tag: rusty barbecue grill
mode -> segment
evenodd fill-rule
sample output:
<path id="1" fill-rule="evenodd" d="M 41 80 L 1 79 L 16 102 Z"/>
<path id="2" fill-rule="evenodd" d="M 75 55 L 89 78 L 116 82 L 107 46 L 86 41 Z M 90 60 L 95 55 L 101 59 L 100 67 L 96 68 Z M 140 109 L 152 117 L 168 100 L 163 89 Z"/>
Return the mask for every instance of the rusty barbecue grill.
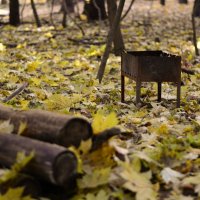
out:
<path id="1" fill-rule="evenodd" d="M 124 102 L 124 98 L 125 82 L 124 83 L 125 76 L 136 81 L 136 104 L 140 103 L 140 91 L 142 82 L 157 82 L 158 86 L 158 101 L 161 101 L 161 94 L 162 82 L 173 82 L 177 83 L 177 107 L 180 107 L 180 98 L 181 76 L 181 57 L 179 56 L 168 54 L 161 51 L 130 51 L 126 52 L 123 52 L 121 58 L 121 101 Z"/>

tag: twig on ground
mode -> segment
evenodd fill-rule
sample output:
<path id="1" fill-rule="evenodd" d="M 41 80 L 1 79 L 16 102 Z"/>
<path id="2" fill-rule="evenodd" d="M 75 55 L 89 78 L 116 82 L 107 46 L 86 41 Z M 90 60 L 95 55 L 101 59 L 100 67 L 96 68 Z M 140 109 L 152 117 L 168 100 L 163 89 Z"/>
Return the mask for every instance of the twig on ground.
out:
<path id="1" fill-rule="evenodd" d="M 93 141 L 91 151 L 93 151 L 99 148 L 104 142 L 108 141 L 108 139 L 114 136 L 121 134 L 121 130 L 118 128 L 109 128 L 111 129 L 106 129 L 106 130 L 102 132 L 97 135 L 94 135 L 93 137 Z"/>
<path id="2" fill-rule="evenodd" d="M 195 71 L 188 69 L 182 67 L 181 70 L 182 72 L 192 75 L 196 74 L 195 73 Z"/>
<path id="3" fill-rule="evenodd" d="M 91 41 L 88 39 L 83 39 L 81 40 L 75 39 L 68 37 L 67 38 L 68 40 L 73 42 L 76 43 L 86 44 L 95 45 L 101 45 L 106 43 L 102 41 L 103 42 L 97 42 Z"/>
<path id="4" fill-rule="evenodd" d="M 1 101 L 4 103 L 8 102 L 9 101 L 19 94 L 20 93 L 28 86 L 28 82 L 25 82 L 22 86 L 18 88 L 10 95 Z"/>

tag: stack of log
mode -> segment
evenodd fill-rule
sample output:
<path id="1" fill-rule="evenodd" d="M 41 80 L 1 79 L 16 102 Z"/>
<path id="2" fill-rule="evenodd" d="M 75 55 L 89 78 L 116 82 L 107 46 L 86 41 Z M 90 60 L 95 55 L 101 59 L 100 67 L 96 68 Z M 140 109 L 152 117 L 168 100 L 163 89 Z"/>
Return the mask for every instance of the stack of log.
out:
<path id="1" fill-rule="evenodd" d="M 79 175 L 77 171 L 78 161 L 74 153 L 67 148 L 71 146 L 78 147 L 82 141 L 90 139 L 92 140 L 92 144 L 91 151 L 95 151 L 97 149 L 112 136 L 120 134 L 120 129 L 116 128 L 108 129 L 97 135 L 93 135 L 93 131 L 90 123 L 86 120 L 84 118 L 69 116 L 62 114 L 40 110 L 30 110 L 26 111 L 16 110 L 6 106 L 0 105 L 0 121 L 9 120 L 14 126 L 12 134 L 3 133 L 0 129 L 0 167 L 6 168 L 11 168 L 16 161 L 17 153 L 22 151 L 25 155 L 29 155 L 33 150 L 34 154 L 34 157 L 23 170 L 18 178 L 13 181 L 9 181 L 0 185 L 0 192 L 3 193 L 10 187 L 26 186 L 24 194 L 31 194 L 34 198 L 44 194 L 45 196 L 45 190 L 48 194 L 52 191 L 55 198 L 50 199 L 66 199 L 66 195 L 70 194 L 76 190 L 76 180 Z M 22 124 L 24 126 L 23 131 L 19 131 Z"/>
<path id="2" fill-rule="evenodd" d="M 73 193 L 76 185 L 76 180 L 79 175 L 77 171 L 78 162 L 75 154 L 67 148 L 71 146 L 78 147 L 82 142 L 91 138 L 92 142 L 91 151 L 98 149 L 101 145 L 111 137 L 120 134 L 120 129 L 116 128 L 108 129 L 97 135 L 93 135 L 93 131 L 90 123 L 86 119 L 57 113 L 39 110 L 31 110 L 25 111 L 19 110 L 15 110 L 11 108 L 0 104 L 0 121 L 9 120 L 14 126 L 12 134 L 4 134 L 0 129 L 0 167 L 6 168 L 11 168 L 16 161 L 17 152 L 22 152 L 26 155 L 29 155 L 33 150 L 34 154 L 34 157 L 23 170 L 18 178 L 15 180 L 7 182 L 0 186 L 0 192 L 4 194 L 9 187 L 26 186 L 24 194 L 31 194 L 34 198 L 47 193 L 56 197 L 50 199 L 66 199 L 66 195 Z M 22 124 L 24 127 L 19 136 L 19 130 Z"/>
<path id="3" fill-rule="evenodd" d="M 91 126 L 88 121 L 82 118 L 69 116 L 52 112 L 39 110 L 30 110 L 26 111 L 14 110 L 11 108 L 0 105 L 0 120 L 9 120 L 14 125 L 14 129 L 13 134 L 17 134 L 21 123 L 25 123 L 27 128 L 23 131 L 22 135 L 28 137 L 46 142 L 53 143 L 66 147 L 73 146 L 78 147 L 81 141 L 92 137 L 92 130 Z"/>
<path id="4" fill-rule="evenodd" d="M 22 176 L 23 177 L 16 185 L 23 185 L 22 183 L 28 184 L 34 188 L 33 195 L 38 194 L 39 188 L 38 183 L 42 183 L 39 181 L 44 181 L 46 185 L 53 185 L 56 187 L 64 188 L 65 190 L 75 183 L 77 176 L 77 168 L 78 162 L 74 153 L 66 148 L 72 146 L 78 147 L 82 140 L 86 140 L 92 138 L 93 134 L 91 126 L 89 122 L 83 118 L 68 116 L 61 114 L 45 111 L 37 110 L 21 111 L 0 105 L 0 120 L 10 120 L 10 123 L 14 125 L 14 128 L 12 134 L 0 134 L 0 166 L 10 168 L 15 163 L 16 157 L 18 152 L 23 152 L 28 156 L 33 150 L 35 154 L 34 157 L 26 167 L 22 173 L 27 174 Z M 21 123 L 25 123 L 25 128 L 21 135 L 18 135 L 18 131 Z M 37 176 L 37 181 L 33 178 Z"/>

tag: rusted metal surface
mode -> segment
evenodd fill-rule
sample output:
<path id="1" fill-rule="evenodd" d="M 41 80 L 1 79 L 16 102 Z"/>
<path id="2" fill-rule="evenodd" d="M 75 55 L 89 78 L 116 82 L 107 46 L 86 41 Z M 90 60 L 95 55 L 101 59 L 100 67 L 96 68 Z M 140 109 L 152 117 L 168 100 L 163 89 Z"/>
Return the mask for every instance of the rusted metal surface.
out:
<path id="1" fill-rule="evenodd" d="M 179 56 L 168 54 L 161 51 L 129 51 L 127 52 L 123 52 L 121 58 L 121 101 L 124 102 L 124 89 L 125 91 L 124 78 L 125 76 L 136 81 L 136 103 L 138 104 L 140 101 L 140 91 L 142 82 L 158 82 L 158 101 L 161 101 L 161 96 L 162 82 L 173 82 L 177 83 L 177 107 L 180 107 L 180 96 L 181 74 L 181 57 Z"/>

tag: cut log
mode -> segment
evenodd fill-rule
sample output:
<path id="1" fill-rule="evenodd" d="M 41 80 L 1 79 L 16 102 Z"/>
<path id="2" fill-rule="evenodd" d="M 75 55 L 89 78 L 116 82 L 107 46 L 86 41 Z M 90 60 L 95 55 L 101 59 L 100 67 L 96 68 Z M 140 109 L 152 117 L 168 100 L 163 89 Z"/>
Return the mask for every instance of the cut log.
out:
<path id="1" fill-rule="evenodd" d="M 77 175 L 77 159 L 73 152 L 70 151 L 65 148 L 55 144 L 51 144 L 35 140 L 21 136 L 12 134 L 0 134 L 0 164 L 7 167 L 11 167 L 15 162 L 17 153 L 19 152 L 23 152 L 27 155 L 33 151 L 35 152 L 35 156 L 25 168 L 25 172 L 29 174 L 34 175 L 41 179 L 45 180 L 53 184 L 65 187 L 75 180 Z"/>
<path id="2" fill-rule="evenodd" d="M 104 143 L 110 139 L 110 138 L 114 136 L 119 135 L 121 134 L 121 130 L 118 128 L 114 128 L 116 127 L 108 129 L 107 129 L 102 132 L 98 134 L 93 136 L 92 145 L 91 152 L 96 150 L 102 146 L 103 144 Z"/>
<path id="3" fill-rule="evenodd" d="M 52 143 L 55 143 L 67 147 L 72 146 L 79 147 L 81 140 L 86 140 L 92 137 L 93 133 L 92 134 L 92 129 L 90 123 L 86 120 L 82 118 L 69 116 L 52 112 L 45 111 L 39 110 L 32 110 L 24 111 L 14 110 L 11 108 L 0 105 L 0 120 L 6 120 L 10 119 L 11 123 L 14 124 L 14 134 L 18 133 L 19 127 L 22 122 L 27 124 L 26 128 L 22 134 L 24 136 Z"/>

